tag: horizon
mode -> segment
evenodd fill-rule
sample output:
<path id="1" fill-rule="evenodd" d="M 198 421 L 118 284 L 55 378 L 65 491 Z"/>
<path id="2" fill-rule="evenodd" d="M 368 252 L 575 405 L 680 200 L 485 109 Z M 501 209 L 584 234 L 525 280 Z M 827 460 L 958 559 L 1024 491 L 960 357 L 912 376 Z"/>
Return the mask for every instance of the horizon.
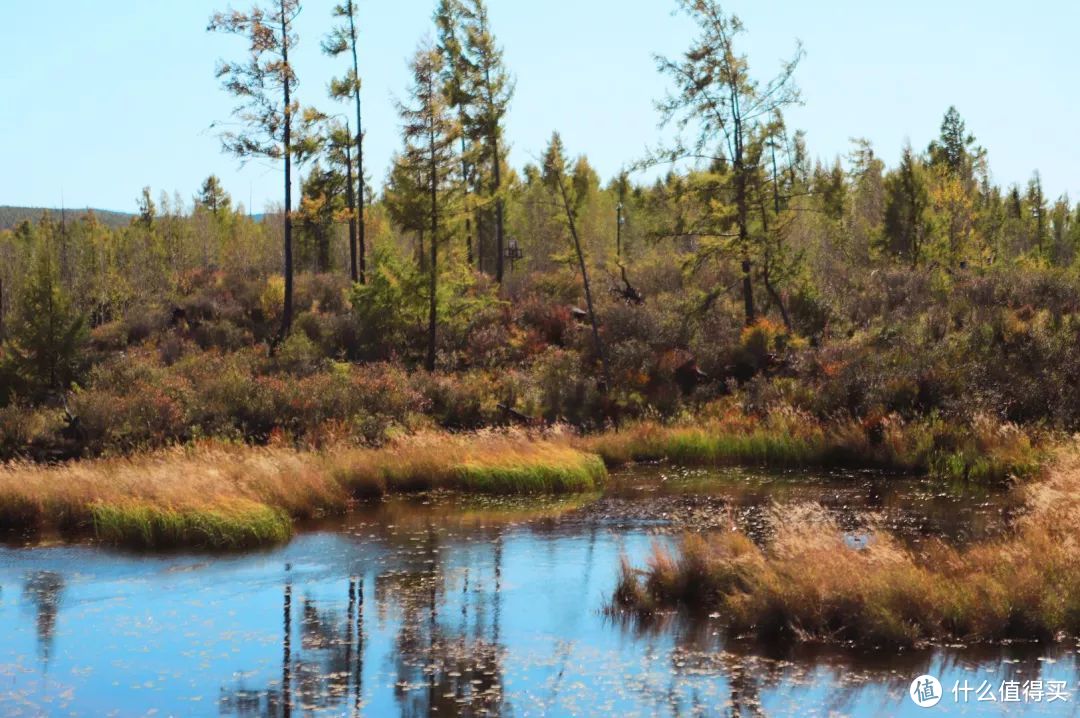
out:
<path id="1" fill-rule="evenodd" d="M 757 77 L 768 78 L 801 40 L 808 52 L 796 75 L 805 104 L 788 112 L 789 127 L 806 130 L 810 156 L 828 165 L 847 154 L 851 137 L 866 137 L 889 167 L 895 166 L 905 141 L 921 152 L 936 135 L 946 109 L 954 104 L 981 146 L 987 149 L 994 182 L 1003 187 L 1024 184 L 1038 170 L 1049 198 L 1080 195 L 1071 167 L 1080 164 L 1080 148 L 1072 143 L 1067 118 L 1076 115 L 1080 102 L 1062 90 L 1064 78 L 1045 69 L 1067 66 L 1069 19 L 1080 20 L 1080 8 L 1053 2 L 1036 3 L 1050 12 L 1015 16 L 1000 2 L 981 7 L 976 15 L 921 0 L 902 9 L 868 8 L 848 0 L 813 9 L 785 0 L 766 8 L 743 2 L 726 4 L 747 23 L 741 44 Z M 39 7 L 19 7 L 0 38 L 23 62 L 0 71 L 0 82 L 12 97 L 34 98 L 34 106 L 0 115 L 0 133 L 21 139 L 9 149 L 9 171 L 0 182 L 0 205 L 57 209 L 64 206 L 131 213 L 143 185 L 189 201 L 204 177 L 216 173 L 236 202 L 258 215 L 280 201 L 280 182 L 274 165 L 255 161 L 244 167 L 222 152 L 210 125 L 227 121 L 233 104 L 213 75 L 218 58 L 235 56 L 240 46 L 234 39 L 205 32 L 206 19 L 225 2 L 202 0 L 179 7 L 148 7 L 131 0 L 100 4 L 77 0 L 57 19 Z M 517 171 L 537 157 L 552 131 L 559 130 L 571 155 L 586 155 L 605 182 L 661 139 L 653 103 L 662 97 L 667 82 L 656 72 L 652 54 L 676 55 L 684 49 L 690 29 L 685 18 L 672 15 L 673 1 L 627 11 L 614 0 L 599 0 L 586 6 L 556 0 L 540 10 L 495 0 L 490 5 L 494 32 L 518 85 L 507 125 L 511 164 Z M 378 189 L 401 139 L 394 103 L 407 89 L 406 61 L 420 38 L 432 34 L 434 1 L 402 7 L 360 7 L 368 177 Z M 338 106 L 326 98 L 325 84 L 343 65 L 321 55 L 318 45 L 329 18 L 330 2 L 307 2 L 298 23 L 301 43 L 295 62 L 300 80 L 299 101 L 333 112 Z M 1040 112 L 1000 112 L 1001 88 L 1021 87 L 1025 107 L 1039 107 Z M 43 26 L 47 18 L 63 51 L 46 53 L 25 28 Z M 1004 43 L 1020 61 L 994 63 Z M 131 41 L 102 47 L 96 39 L 105 33 Z M 632 177 L 642 183 L 663 171 Z M 132 65 L 133 56 L 149 60 Z"/>

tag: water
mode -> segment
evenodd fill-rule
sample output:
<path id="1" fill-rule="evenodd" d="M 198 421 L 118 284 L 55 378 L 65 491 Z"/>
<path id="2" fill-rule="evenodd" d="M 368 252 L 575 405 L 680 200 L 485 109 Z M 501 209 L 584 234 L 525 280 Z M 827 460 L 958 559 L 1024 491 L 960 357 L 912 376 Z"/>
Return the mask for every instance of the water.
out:
<path id="1" fill-rule="evenodd" d="M 673 619 L 665 626 L 644 627 L 611 617 L 603 610 L 614 585 L 621 555 L 641 564 L 655 542 L 671 542 L 683 526 L 718 514 L 751 530 L 768 531 L 761 519 L 769 501 L 823 500 L 854 535 L 868 524 L 889 526 L 913 542 L 933 532 L 960 543 L 1008 530 L 1009 496 L 938 491 L 925 482 L 857 476 L 834 477 L 666 472 L 653 468 L 621 476 L 607 496 L 537 502 L 418 497 L 369 506 L 346 518 L 307 527 L 288 547 L 233 556 L 190 555 L 140 556 L 76 544 L 0 549 L 0 715 L 196 715 L 250 716 L 321 715 L 662 715 L 677 716 L 748 715 L 927 715 L 908 698 L 910 680 L 925 672 L 939 677 L 946 696 L 934 710 L 945 714 L 1076 715 L 1077 646 L 1010 645 L 983 649 L 935 649 L 902 654 L 801 647 L 779 655 L 759 646 L 725 642 L 716 621 Z M 1003 681 L 1064 681 L 1070 699 L 1023 703 L 953 702 L 952 687 L 966 680 L 973 689 L 987 682 L 998 695 Z"/>

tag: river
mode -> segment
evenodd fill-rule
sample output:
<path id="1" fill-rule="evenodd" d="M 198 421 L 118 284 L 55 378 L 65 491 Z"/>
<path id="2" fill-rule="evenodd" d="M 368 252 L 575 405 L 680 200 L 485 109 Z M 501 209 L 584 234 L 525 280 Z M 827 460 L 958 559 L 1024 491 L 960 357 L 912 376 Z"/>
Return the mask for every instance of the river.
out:
<path id="1" fill-rule="evenodd" d="M 273 550 L 229 555 L 186 553 L 143 555 L 103 549 L 89 542 L 9 541 L 0 551 L 0 715 L 445 716 L 665 715 L 670 716 L 927 716 L 907 695 L 912 679 L 925 673 L 938 677 L 944 696 L 931 712 L 949 715 L 1075 715 L 1078 669 L 1075 645 L 1016 644 L 988 647 L 941 647 L 898 654 L 837 647 L 769 648 L 726 639 L 717 619 L 673 617 L 659 625 L 644 626 L 605 611 L 623 557 L 641 566 L 656 544 L 672 544 L 685 528 L 724 530 L 733 523 L 767 541 L 769 512 L 777 505 L 814 501 L 827 506 L 854 543 L 872 539 L 872 527 L 889 529 L 913 544 L 931 535 L 961 544 L 1007 531 L 1017 502 L 1010 494 L 943 488 L 927 481 L 869 474 L 827 475 L 689 471 L 644 467 L 621 473 L 603 496 L 543 501 L 478 499 L 441 495 L 399 497 L 361 507 L 350 515 L 304 526 L 291 543 Z M 1007 701 L 1012 684 L 1044 689 Z M 988 684 L 996 701 L 976 699 Z"/>

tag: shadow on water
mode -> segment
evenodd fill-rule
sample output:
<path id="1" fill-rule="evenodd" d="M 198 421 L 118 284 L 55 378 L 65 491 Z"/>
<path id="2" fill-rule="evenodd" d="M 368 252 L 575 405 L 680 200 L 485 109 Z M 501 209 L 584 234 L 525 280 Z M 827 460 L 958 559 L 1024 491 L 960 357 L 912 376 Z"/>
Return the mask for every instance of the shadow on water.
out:
<path id="1" fill-rule="evenodd" d="M 312 526 L 289 545 L 271 551 L 209 559 L 204 555 L 135 556 L 75 545 L 0 551 L 0 584 L 22 581 L 23 593 L 0 601 L 0 714 L 50 715 L 76 708 L 82 713 L 284 716 L 393 715 L 410 716 L 609 715 L 730 716 L 819 715 L 908 715 L 907 688 L 914 676 L 936 674 L 947 691 L 958 680 L 1052 677 L 1076 685 L 1075 647 L 1018 644 L 977 649 L 956 647 L 899 653 L 802 646 L 779 649 L 724 637 L 718 621 L 672 615 L 649 625 L 605 613 L 621 555 L 641 564 L 656 541 L 665 542 L 716 512 L 752 528 L 773 502 L 821 500 L 853 527 L 870 521 L 908 527 L 911 541 L 928 532 L 944 532 L 959 542 L 1008 530 L 1007 496 L 941 492 L 920 481 L 868 476 L 824 477 L 689 472 L 669 475 L 653 466 L 653 475 L 623 475 L 605 497 L 533 501 L 428 495 L 392 499 L 363 507 L 352 515 Z"/>

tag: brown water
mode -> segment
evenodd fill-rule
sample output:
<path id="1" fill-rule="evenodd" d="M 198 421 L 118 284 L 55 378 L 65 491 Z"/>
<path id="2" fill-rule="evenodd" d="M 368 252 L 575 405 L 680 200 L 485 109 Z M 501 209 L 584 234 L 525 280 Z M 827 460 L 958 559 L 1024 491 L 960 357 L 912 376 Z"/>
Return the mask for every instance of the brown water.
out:
<path id="1" fill-rule="evenodd" d="M 611 618 L 604 609 L 616 580 L 620 556 L 641 564 L 655 542 L 672 542 L 684 531 L 737 524 L 763 539 L 768 533 L 766 517 L 775 503 L 821 501 L 856 542 L 872 527 L 889 528 L 913 543 L 935 535 L 960 544 L 1008 531 L 1016 500 L 1008 494 L 937 488 L 929 482 L 868 474 L 830 475 L 686 471 L 645 466 L 619 475 L 603 496 L 540 500 L 483 499 L 438 495 L 396 498 L 363 507 L 347 517 L 306 527 L 287 547 L 241 555 L 134 556 L 83 544 L 0 549 L 0 715 L 216 715 L 239 716 L 335 715 L 925 715 L 907 696 L 911 680 L 924 672 L 938 676 L 947 696 L 933 711 L 948 713 L 1074 715 L 1078 673 L 1074 646 L 1011 645 L 982 649 L 941 648 L 901 654 L 801 647 L 779 654 L 762 647 L 726 641 L 717 621 L 677 618 L 648 628 Z M 1069 699 L 1021 703 L 953 702 L 953 686 L 1014 681 L 1065 681 Z"/>

